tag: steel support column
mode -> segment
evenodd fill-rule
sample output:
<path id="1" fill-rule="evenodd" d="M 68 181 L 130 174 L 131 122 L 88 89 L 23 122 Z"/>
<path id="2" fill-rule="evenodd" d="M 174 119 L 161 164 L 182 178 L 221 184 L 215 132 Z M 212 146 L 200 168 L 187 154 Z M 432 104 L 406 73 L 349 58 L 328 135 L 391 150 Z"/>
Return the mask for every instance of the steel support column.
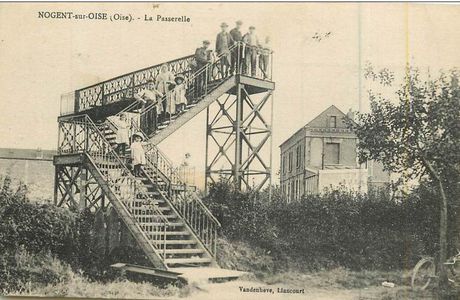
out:
<path id="1" fill-rule="evenodd" d="M 75 211 L 89 209 L 94 212 L 99 209 L 106 209 L 108 205 L 105 203 L 105 199 L 102 190 L 85 165 L 83 163 L 76 165 L 55 165 L 55 197 L 54 201 L 56 205 L 61 207 L 65 206 Z"/>
<path id="2" fill-rule="evenodd" d="M 219 181 L 225 181 L 234 184 L 237 189 L 244 190 L 259 190 L 271 182 L 271 167 L 272 105 L 273 88 L 265 81 L 236 76 L 235 87 L 215 101 L 207 110 L 206 125 L 206 155 L 205 159 L 206 169 L 205 185 L 207 190 L 209 184 Z"/>

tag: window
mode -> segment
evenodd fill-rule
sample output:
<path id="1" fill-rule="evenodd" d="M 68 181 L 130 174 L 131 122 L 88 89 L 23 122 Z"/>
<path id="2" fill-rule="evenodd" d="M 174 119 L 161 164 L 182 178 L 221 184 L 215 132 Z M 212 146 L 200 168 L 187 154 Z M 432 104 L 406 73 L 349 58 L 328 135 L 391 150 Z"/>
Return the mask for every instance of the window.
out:
<path id="1" fill-rule="evenodd" d="M 295 183 L 295 192 L 294 195 L 295 193 L 294 198 L 295 199 L 297 200 L 298 194 L 298 182 L 296 179 L 294 183 Z"/>
<path id="2" fill-rule="evenodd" d="M 285 174 L 285 157 L 283 154 L 281 161 L 281 173 L 284 174 Z"/>
<path id="3" fill-rule="evenodd" d="M 298 145 L 296 149 L 296 167 L 299 168 L 300 168 L 301 164 L 301 149 L 302 151 L 301 145 Z"/>
<path id="4" fill-rule="evenodd" d="M 290 173 L 292 170 L 292 161 L 293 157 L 292 152 L 289 152 L 288 161 L 288 169 Z"/>
<path id="5" fill-rule="evenodd" d="M 335 164 L 339 164 L 340 160 L 340 144 L 338 143 L 326 143 L 325 147 L 324 164 L 327 165 Z"/>
<path id="6" fill-rule="evenodd" d="M 329 127 L 332 128 L 336 128 L 337 126 L 337 117 L 335 116 L 330 116 L 329 119 Z"/>
<path id="7" fill-rule="evenodd" d="M 287 162 L 288 156 L 287 158 L 288 154 L 287 153 L 284 157 L 284 172 L 286 175 L 287 171 Z"/>

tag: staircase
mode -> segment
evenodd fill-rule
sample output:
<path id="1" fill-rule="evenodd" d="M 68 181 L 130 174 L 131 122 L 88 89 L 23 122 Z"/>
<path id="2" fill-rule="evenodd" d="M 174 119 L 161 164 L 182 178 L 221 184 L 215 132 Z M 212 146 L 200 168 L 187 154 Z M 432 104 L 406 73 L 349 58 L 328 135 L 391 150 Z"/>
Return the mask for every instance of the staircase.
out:
<path id="1" fill-rule="evenodd" d="M 144 176 L 143 181 L 151 188 L 155 187 L 155 193 L 161 193 L 162 198 L 166 200 L 170 205 L 171 211 L 185 221 L 193 232 L 195 236 L 213 257 L 216 252 L 215 233 L 220 224 L 219 222 L 206 207 L 195 192 L 196 188 L 187 184 L 187 182 L 180 176 L 170 160 L 151 142 L 144 146 L 146 153 L 146 163 L 143 167 Z M 104 134 L 106 139 L 113 149 L 116 145 L 114 141 L 116 128 L 109 121 L 98 126 Z M 133 125 L 132 132 L 143 132 L 139 128 Z M 130 150 L 128 148 L 127 153 L 129 157 Z"/>
<path id="2" fill-rule="evenodd" d="M 213 255 L 203 243 L 194 230 L 176 209 L 165 191 L 170 188 L 170 183 L 165 180 L 165 175 L 159 176 L 159 171 L 151 163 L 146 167 L 144 176 L 136 178 L 131 173 L 125 164 L 125 160 L 117 155 L 112 146 L 105 138 L 103 134 L 90 118 L 86 116 L 81 116 L 63 121 L 69 128 L 80 131 L 82 136 L 88 137 L 85 143 L 81 144 L 76 148 L 59 147 L 60 153 L 75 154 L 80 153 L 85 156 L 84 163 L 96 180 L 139 245 L 155 268 L 167 270 L 171 268 L 180 266 L 195 267 L 209 266 L 215 264 Z M 217 227 L 207 227 L 206 236 L 212 238 L 212 243 L 215 244 Z M 204 228 L 204 220 L 203 217 L 200 221 L 200 228 Z"/>

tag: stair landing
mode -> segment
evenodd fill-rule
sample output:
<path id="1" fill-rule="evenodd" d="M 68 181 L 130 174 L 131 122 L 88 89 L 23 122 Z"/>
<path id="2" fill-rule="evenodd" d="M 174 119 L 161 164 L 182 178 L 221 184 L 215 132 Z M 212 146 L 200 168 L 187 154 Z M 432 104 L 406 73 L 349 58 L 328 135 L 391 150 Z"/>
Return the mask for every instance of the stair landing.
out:
<path id="1" fill-rule="evenodd" d="M 235 280 L 244 275 L 248 274 L 250 273 L 235 270 L 231 270 L 212 267 L 188 267 L 170 268 L 166 270 L 142 266 L 123 263 L 117 263 L 110 266 L 113 268 L 130 272 L 144 274 L 169 279 L 173 279 L 182 278 L 187 284 L 197 283 L 220 282 L 224 281 Z"/>
<path id="2" fill-rule="evenodd" d="M 195 283 L 218 282 L 238 279 L 240 277 L 250 273 L 246 272 L 212 267 L 181 267 L 179 268 L 169 268 L 168 272 L 169 271 L 176 273 L 181 273 L 178 277 L 184 279 L 188 284 Z"/>

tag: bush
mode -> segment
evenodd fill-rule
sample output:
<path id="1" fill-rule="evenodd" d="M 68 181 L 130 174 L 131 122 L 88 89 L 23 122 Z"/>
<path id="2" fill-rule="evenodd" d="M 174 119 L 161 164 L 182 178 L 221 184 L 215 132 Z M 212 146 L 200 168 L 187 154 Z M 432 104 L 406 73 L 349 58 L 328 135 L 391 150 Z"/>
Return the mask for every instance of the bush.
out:
<path id="1" fill-rule="evenodd" d="M 404 199 L 398 200 L 391 199 L 384 194 L 375 193 L 367 195 L 363 195 L 342 190 L 329 191 L 321 195 L 310 195 L 299 201 L 287 202 L 276 188 L 273 193 L 272 201 L 268 201 L 267 192 L 255 193 L 242 193 L 223 183 L 218 183 L 211 186 L 209 196 L 203 200 L 222 223 L 222 235 L 231 240 L 241 240 L 263 249 L 273 257 L 279 269 L 285 268 L 290 265 L 302 269 L 317 269 L 337 267 L 344 267 L 356 270 L 367 269 L 393 270 L 412 267 L 421 255 L 435 255 L 437 239 L 437 202 L 432 191 L 426 188 L 418 189 Z"/>
<path id="2" fill-rule="evenodd" d="M 94 215 L 87 211 L 75 212 L 49 204 L 44 204 L 36 202 L 30 202 L 27 197 L 27 187 L 21 184 L 14 188 L 9 177 L 5 177 L 0 188 L 0 255 L 1 259 L 0 278 L 4 283 L 10 283 L 2 289 L 10 289 L 15 287 L 11 283 L 18 282 L 17 288 L 23 289 L 23 278 L 30 276 L 32 281 L 52 283 L 56 281 L 51 277 L 47 277 L 46 265 L 42 265 L 42 273 L 38 271 L 36 275 L 24 270 L 20 262 L 21 255 L 41 257 L 48 255 L 60 260 L 69 265 L 76 270 L 81 270 L 92 279 L 98 279 L 109 276 L 113 276 L 113 272 L 107 272 L 111 261 L 107 261 L 107 257 L 98 253 L 97 245 L 94 241 Z M 41 269 L 35 262 L 30 265 L 35 265 L 37 270 Z M 46 277 L 38 278 L 39 274 Z M 44 260 L 49 262 L 48 258 Z M 16 253 L 20 253 L 19 257 Z"/>
<path id="3" fill-rule="evenodd" d="M 72 213 L 66 209 L 47 204 L 32 203 L 26 198 L 27 189 L 24 185 L 20 185 L 15 191 L 11 186 L 11 180 L 5 177 L 0 194 L 0 239 L 2 242 L 0 245 L 0 253 L 9 252 L 13 252 L 20 247 L 31 253 L 47 252 L 48 251 L 61 258 L 67 260 L 71 259 L 74 246 L 73 241 L 76 233 L 75 228 L 76 214 Z"/>
<path id="4" fill-rule="evenodd" d="M 5 251 L 0 258 L 0 294 L 7 294 L 13 292 L 30 292 L 31 290 L 43 287 L 49 284 L 55 284 L 67 280 L 70 273 L 72 272 L 70 266 L 62 263 L 50 254 L 45 252 L 37 253 L 30 253 L 25 250 L 23 246 L 15 251 Z"/>

